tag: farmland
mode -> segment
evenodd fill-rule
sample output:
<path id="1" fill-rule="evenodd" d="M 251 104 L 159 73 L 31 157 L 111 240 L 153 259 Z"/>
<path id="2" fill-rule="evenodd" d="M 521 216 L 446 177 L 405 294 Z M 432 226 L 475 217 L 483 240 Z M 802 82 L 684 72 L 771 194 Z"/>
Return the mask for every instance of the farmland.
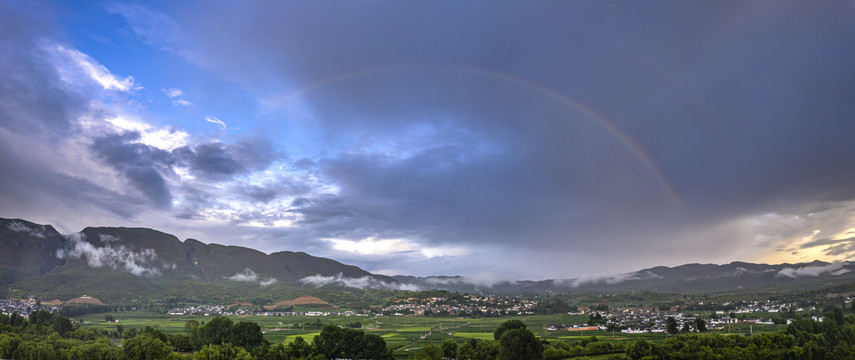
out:
<path id="1" fill-rule="evenodd" d="M 583 323 L 588 320 L 588 316 L 580 315 L 554 314 L 550 315 L 511 316 L 487 318 L 472 318 L 409 316 L 257 316 L 228 316 L 234 321 L 251 321 L 259 324 L 267 340 L 273 344 L 281 342 L 293 342 L 298 336 L 309 342 L 320 332 L 320 324 L 347 326 L 358 322 L 363 330 L 381 336 L 398 358 L 406 358 L 429 341 L 437 345 L 447 338 L 462 343 L 471 339 L 492 340 L 494 328 L 510 318 L 521 320 L 538 336 L 553 342 L 575 342 L 595 336 L 601 341 L 629 342 L 643 339 L 660 342 L 665 340 L 666 334 L 656 333 L 626 334 L 621 332 L 599 331 L 550 331 L 544 329 L 544 325 L 559 323 Z M 109 313 L 119 322 L 106 322 L 104 313 L 83 315 L 75 318 L 85 328 L 115 332 L 119 325 L 126 331 L 131 328 L 141 329 L 149 326 L 168 334 L 185 333 L 185 322 L 191 320 L 206 323 L 215 317 L 209 316 L 184 315 L 179 316 L 136 310 Z M 768 325 L 739 323 L 711 332 L 728 333 L 755 333 L 776 332 L 783 329 L 783 325 Z"/>

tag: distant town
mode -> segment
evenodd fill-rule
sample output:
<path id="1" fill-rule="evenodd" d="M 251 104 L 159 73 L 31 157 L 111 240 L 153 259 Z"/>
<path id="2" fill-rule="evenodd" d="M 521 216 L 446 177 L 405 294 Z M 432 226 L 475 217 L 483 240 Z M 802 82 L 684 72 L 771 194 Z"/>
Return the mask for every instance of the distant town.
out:
<path id="1" fill-rule="evenodd" d="M 625 333 L 665 333 L 670 323 L 683 331 L 702 331 L 708 329 L 722 329 L 726 326 L 739 323 L 760 324 L 789 324 L 799 314 L 820 314 L 817 302 L 784 302 L 773 300 L 754 301 L 691 303 L 671 307 L 631 306 L 610 308 L 602 303 L 584 307 L 571 306 L 568 315 L 587 316 L 587 320 L 574 323 L 544 325 L 544 330 L 555 331 L 609 331 Z M 295 311 L 292 305 L 286 308 L 276 307 L 254 307 L 249 303 L 240 303 L 229 305 L 198 305 L 170 308 L 166 314 L 177 316 L 197 315 L 202 316 L 230 315 L 295 316 L 425 316 L 479 317 L 529 315 L 537 313 L 543 304 L 542 300 L 470 294 L 452 296 L 412 297 L 399 299 L 386 306 L 375 306 L 362 310 L 337 310 L 332 305 L 329 310 Z M 15 314 L 26 317 L 33 311 L 39 309 L 55 312 L 61 308 L 52 302 L 45 304 L 33 299 L 0 299 L 0 312 L 8 315 Z M 86 302 L 101 302 L 91 297 L 80 297 Z M 846 297 L 843 303 L 851 306 L 853 298 Z M 318 298 L 302 297 L 311 301 L 325 303 Z M 814 315 L 812 320 L 823 321 L 823 316 Z"/>

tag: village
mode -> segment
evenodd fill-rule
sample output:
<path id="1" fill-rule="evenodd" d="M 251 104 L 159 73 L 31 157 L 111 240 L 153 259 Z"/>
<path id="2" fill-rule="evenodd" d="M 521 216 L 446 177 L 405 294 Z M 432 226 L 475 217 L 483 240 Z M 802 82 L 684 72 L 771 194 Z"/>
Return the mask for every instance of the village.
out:
<path id="1" fill-rule="evenodd" d="M 406 315 L 429 316 L 494 316 L 517 315 L 529 315 L 534 314 L 534 310 L 541 302 L 537 300 L 470 294 L 466 294 L 452 297 L 436 297 L 418 298 L 414 297 L 399 299 L 389 306 L 382 308 L 381 313 L 385 315 L 401 316 Z"/>
<path id="2" fill-rule="evenodd" d="M 604 304 L 593 304 L 587 307 L 572 306 L 568 314 L 588 320 L 564 324 L 545 324 L 542 329 L 549 331 L 608 331 L 626 333 L 665 333 L 668 329 L 669 323 L 682 331 L 702 331 L 706 329 L 721 329 L 734 324 L 789 324 L 797 314 L 811 313 L 813 320 L 823 321 L 818 303 L 802 303 L 767 300 L 712 303 L 689 302 L 676 306 L 627 306 L 610 308 Z M 229 315 L 240 316 L 379 316 L 489 317 L 542 314 L 542 300 L 473 294 L 454 294 L 447 297 L 440 296 L 400 298 L 386 306 L 372 306 L 368 309 L 356 310 L 344 310 L 313 297 L 303 297 L 278 303 L 290 306 L 252 306 L 247 302 L 228 305 L 196 305 L 172 308 L 167 311 L 167 315 L 182 316 L 190 315 L 207 316 Z M 26 318 L 32 311 L 39 309 L 55 312 L 60 308 L 51 302 L 45 304 L 33 299 L 0 299 L 0 312 L 9 315 L 15 313 Z M 295 310 L 293 304 L 302 302 L 328 305 L 330 309 Z M 94 298 L 80 297 L 88 302 L 97 302 Z M 851 304 L 851 299 L 846 297 L 844 304 Z"/>
<path id="3" fill-rule="evenodd" d="M 17 314 L 23 317 L 28 317 L 31 312 L 39 309 L 54 312 L 58 311 L 58 307 L 42 303 L 33 299 L 0 299 L 0 313 L 7 315 Z"/>
<path id="4" fill-rule="evenodd" d="M 673 327 L 684 332 L 694 332 L 712 329 L 724 330 L 726 326 L 739 323 L 771 325 L 792 323 L 795 313 L 817 312 L 817 305 L 803 307 L 796 303 L 787 303 L 770 300 L 734 303 L 730 302 L 706 305 L 702 302 L 695 304 L 705 308 L 716 307 L 720 310 L 694 312 L 691 306 L 663 308 L 649 307 L 617 307 L 605 311 L 584 309 L 570 314 L 577 315 L 588 315 L 588 322 L 569 324 L 546 324 L 543 328 L 550 331 L 618 331 L 622 333 L 665 333 L 668 329 L 669 318 L 674 320 Z M 812 319 L 820 322 L 824 320 L 823 316 L 813 315 Z M 851 299 L 847 298 L 845 303 L 850 303 Z"/>

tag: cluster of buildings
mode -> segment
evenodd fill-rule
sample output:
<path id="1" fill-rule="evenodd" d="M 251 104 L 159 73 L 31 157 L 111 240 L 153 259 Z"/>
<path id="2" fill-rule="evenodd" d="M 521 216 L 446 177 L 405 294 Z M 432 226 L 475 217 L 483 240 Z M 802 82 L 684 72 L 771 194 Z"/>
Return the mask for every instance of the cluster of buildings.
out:
<path id="1" fill-rule="evenodd" d="M 490 316 L 534 314 L 533 310 L 539 305 L 539 301 L 535 300 L 473 294 L 466 294 L 461 296 L 447 297 L 407 298 L 398 300 L 392 304 L 382 309 L 382 314 L 399 316 L 408 314 L 430 316 L 430 315 L 453 316 Z"/>
<path id="2" fill-rule="evenodd" d="M 31 312 L 39 309 L 53 312 L 58 311 L 58 308 L 54 306 L 48 306 L 41 304 L 37 301 L 32 299 L 0 299 L 0 312 L 6 315 L 10 315 L 14 313 L 27 318 Z"/>
<path id="3" fill-rule="evenodd" d="M 170 315 L 197 315 L 206 316 L 229 315 L 234 315 L 234 312 L 229 312 L 225 306 L 221 305 L 197 305 L 195 306 L 190 306 L 186 307 L 174 308 L 170 309 L 167 313 Z"/>
<path id="4" fill-rule="evenodd" d="M 785 318 L 787 323 L 791 322 L 790 315 L 796 312 L 817 311 L 816 305 L 806 306 L 801 306 L 797 303 L 789 303 L 772 300 L 765 301 L 748 301 L 705 304 L 703 302 L 665 309 L 650 307 L 623 307 L 610 309 L 606 311 L 590 311 L 586 309 L 570 314 L 581 315 L 585 314 L 592 315 L 599 313 L 604 320 L 595 324 L 550 324 L 544 325 L 544 330 L 569 331 L 608 330 L 626 333 L 666 333 L 668 318 L 674 318 L 678 331 L 686 327 L 695 331 L 698 315 L 693 308 L 699 307 L 705 310 L 698 312 L 711 314 L 702 318 L 707 329 L 724 329 L 725 326 L 738 323 L 757 324 L 775 324 L 769 316 L 779 318 L 782 322 Z M 822 321 L 822 317 L 814 316 L 814 320 Z M 776 317 L 768 314 L 782 313 Z M 718 308 L 712 312 L 711 308 Z M 851 298 L 846 300 L 851 303 Z M 686 314 L 690 312 L 695 314 Z"/>
<path id="5" fill-rule="evenodd" d="M 201 305 L 173 308 L 167 311 L 169 315 L 195 315 L 206 316 L 229 315 L 294 316 L 355 316 L 386 315 L 397 316 L 408 315 L 431 316 L 493 316 L 534 314 L 533 309 L 539 305 L 539 301 L 534 300 L 470 294 L 448 297 L 433 297 L 419 298 L 415 297 L 400 299 L 385 307 L 377 306 L 365 311 L 313 311 L 305 312 L 283 311 L 276 311 L 259 307 L 255 309 L 247 309 L 243 307 L 236 309 L 221 305 Z"/>

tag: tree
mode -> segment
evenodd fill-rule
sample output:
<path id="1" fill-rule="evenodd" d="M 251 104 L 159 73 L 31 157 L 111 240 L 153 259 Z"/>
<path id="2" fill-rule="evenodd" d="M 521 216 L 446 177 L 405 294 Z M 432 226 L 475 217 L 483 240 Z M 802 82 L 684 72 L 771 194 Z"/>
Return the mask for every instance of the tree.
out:
<path id="1" fill-rule="evenodd" d="M 115 319 L 112 315 L 108 314 L 105 314 L 104 317 L 106 322 L 111 322 L 111 323 L 115 321 Z"/>
<path id="2" fill-rule="evenodd" d="M 196 320 L 189 320 L 185 322 L 185 331 L 187 335 L 191 335 L 200 325 L 198 321 Z"/>
<path id="3" fill-rule="evenodd" d="M 218 316 L 213 319 L 206 324 L 199 326 L 199 328 L 191 334 L 191 341 L 195 349 L 201 349 L 204 345 L 214 344 L 216 345 L 221 344 L 226 341 L 230 337 L 233 324 L 232 320 L 226 317 Z"/>
<path id="4" fill-rule="evenodd" d="M 128 339 L 123 343 L 122 348 L 126 359 L 131 360 L 141 360 L 162 359 L 167 357 L 172 353 L 171 349 L 162 341 L 154 335 L 150 333 L 143 333 L 138 336 Z"/>
<path id="5" fill-rule="evenodd" d="M 504 333 L 509 330 L 516 329 L 526 329 L 526 325 L 522 321 L 514 319 L 515 320 L 509 320 L 502 323 L 494 331 L 494 339 L 499 340 Z"/>
<path id="6" fill-rule="evenodd" d="M 192 344 L 189 337 L 183 334 L 174 334 L 170 336 L 170 342 L 172 346 L 175 351 L 184 352 L 188 352 L 192 351 Z"/>
<path id="7" fill-rule="evenodd" d="M 310 344 L 309 344 L 301 337 L 297 337 L 294 341 L 288 344 L 280 343 L 269 348 L 265 355 L 262 359 L 267 360 L 293 360 L 297 359 L 306 360 L 316 359 L 323 360 L 327 359 L 322 355 L 317 353 L 316 349 Z"/>
<path id="8" fill-rule="evenodd" d="M 498 341 L 482 341 L 477 343 L 473 360 L 492 360 L 497 359 L 500 350 Z"/>
<path id="9" fill-rule="evenodd" d="M 247 349 L 263 345 L 265 342 L 260 326 L 254 322 L 240 321 L 232 327 L 227 341 L 236 346 L 247 348 Z"/>
<path id="10" fill-rule="evenodd" d="M 213 345 L 207 345 L 198 351 L 194 353 L 193 360 L 251 360 L 252 358 L 249 352 L 242 348 L 226 343 L 227 344 Z"/>
<path id="11" fill-rule="evenodd" d="M 655 345 L 651 342 L 647 340 L 638 340 L 627 348 L 626 353 L 627 357 L 631 359 L 636 360 L 651 356 L 655 356 Z"/>
<path id="12" fill-rule="evenodd" d="M 531 331 L 525 328 L 516 328 L 505 331 L 501 336 L 499 343 L 500 343 L 498 360 L 532 360 L 543 359 L 543 344 Z"/>
<path id="13" fill-rule="evenodd" d="M 95 360 L 108 359 L 122 359 L 122 349 L 114 345 L 107 338 L 102 338 L 90 343 L 84 344 L 73 347 L 64 351 L 67 359 L 91 359 Z"/>
<path id="14" fill-rule="evenodd" d="M 328 325 L 324 326 L 319 335 L 315 336 L 314 340 L 314 344 L 319 352 L 329 359 L 332 358 L 344 357 L 343 352 L 345 351 L 343 341 L 343 330 L 333 325 Z"/>
<path id="15" fill-rule="evenodd" d="M 142 334 L 148 334 L 157 338 L 163 342 L 166 343 L 170 340 L 169 339 L 167 335 L 161 331 L 156 329 L 150 326 L 146 326 L 141 333 Z"/>
<path id="16" fill-rule="evenodd" d="M 676 320 L 672 317 L 668 317 L 666 321 L 666 329 L 667 333 L 672 334 L 676 334 L 678 331 L 677 324 Z"/>
<path id="17" fill-rule="evenodd" d="M 60 315 L 56 315 L 53 320 L 53 324 L 54 330 L 62 336 L 69 332 L 73 330 L 73 325 L 69 318 Z"/>
<path id="18" fill-rule="evenodd" d="M 297 337 L 293 342 L 289 344 L 289 351 L 293 354 L 295 358 L 299 358 L 306 357 L 314 353 L 314 349 L 301 337 Z"/>
<path id="19" fill-rule="evenodd" d="M 7 359 L 11 359 L 15 351 L 18 347 L 22 340 L 19 336 L 5 333 L 0 333 L 0 358 Z"/>
<path id="20" fill-rule="evenodd" d="M 445 339 L 441 344 L 442 352 L 444 358 L 457 358 L 458 343 L 452 339 Z"/>
<path id="21" fill-rule="evenodd" d="M 461 360 L 475 360 L 475 347 L 469 342 L 465 342 L 458 348 L 458 352 L 456 355 L 456 359 Z"/>
<path id="22" fill-rule="evenodd" d="M 366 334 L 362 331 L 348 328 L 341 328 L 329 324 L 324 326 L 319 335 L 315 337 L 313 342 L 318 352 L 328 359 L 339 358 L 353 358 L 379 360 L 391 359 L 392 356 L 387 347 L 385 341 L 379 336 L 375 334 Z"/>
<path id="23" fill-rule="evenodd" d="M 844 317 L 842 309 L 839 307 L 835 307 L 832 311 L 832 318 L 838 326 L 842 326 L 844 323 Z"/>
<path id="24" fill-rule="evenodd" d="M 698 318 L 695 319 L 696 329 L 700 332 L 706 332 L 706 322 L 702 319 L 698 317 Z"/>
<path id="25" fill-rule="evenodd" d="M 353 354 L 355 358 L 364 359 L 371 359 L 380 360 L 393 359 L 391 351 L 387 348 L 385 340 L 378 335 L 355 330 L 349 330 L 349 331 L 358 335 L 358 342 L 357 349 L 353 349 Z"/>
<path id="26" fill-rule="evenodd" d="M 29 315 L 29 325 L 44 326 L 51 325 L 54 315 L 47 311 L 42 310 L 38 310 L 33 312 Z M 17 316 L 17 313 L 13 313 L 12 316 Z M 14 322 L 12 325 L 15 326 Z"/>
<path id="27" fill-rule="evenodd" d="M 440 347 L 429 341 L 424 344 L 420 350 L 416 353 L 415 358 L 417 360 L 442 360 L 443 356 L 443 353 Z"/>

